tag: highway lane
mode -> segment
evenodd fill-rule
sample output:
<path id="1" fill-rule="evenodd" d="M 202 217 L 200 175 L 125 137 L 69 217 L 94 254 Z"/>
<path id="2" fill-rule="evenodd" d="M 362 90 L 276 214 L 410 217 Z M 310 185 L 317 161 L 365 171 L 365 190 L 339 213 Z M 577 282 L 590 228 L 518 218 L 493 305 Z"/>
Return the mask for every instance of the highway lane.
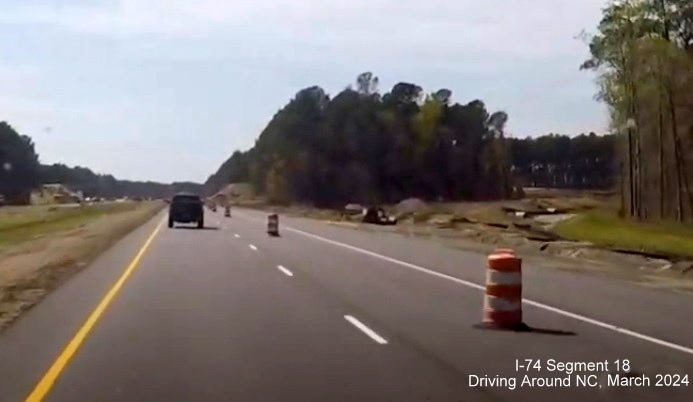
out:
<path id="1" fill-rule="evenodd" d="M 250 243 L 241 241 L 235 242 L 224 232 L 200 234 L 197 230 L 164 230 L 151 250 L 148 257 L 111 307 L 107 316 L 91 336 L 53 391 L 50 400 L 63 401 L 86 400 L 196 400 L 219 401 L 242 400 L 361 400 L 370 396 L 383 400 L 404 400 L 412 396 L 422 399 L 450 400 L 462 394 L 459 385 L 437 372 L 436 368 L 411 351 L 403 350 L 393 356 L 347 322 L 343 317 L 353 312 L 323 303 L 314 293 L 303 291 L 275 269 L 275 264 Z M 94 382 L 93 372 L 111 372 Z"/>
<path id="2" fill-rule="evenodd" d="M 591 275 L 541 268 L 534 265 L 529 258 L 523 266 L 523 293 L 527 298 L 566 310 L 693 348 L 693 321 L 685 319 L 678 312 L 683 312 L 682 306 L 690 306 L 693 301 L 690 295 L 639 286 L 625 282 Z M 421 266 L 431 268 L 438 272 L 478 284 L 483 285 L 485 278 L 485 254 L 467 252 L 443 246 L 441 242 L 412 237 L 354 230 L 329 225 L 319 221 L 282 216 L 281 224 L 339 242 Z M 266 218 L 264 213 L 245 209 L 242 214 L 261 226 Z M 297 232 L 283 231 L 286 236 L 295 237 Z M 323 241 L 317 241 L 318 245 L 329 246 Z"/>
<path id="3" fill-rule="evenodd" d="M 18 401 L 25 397 L 60 351 L 68 342 L 90 313 L 121 274 L 124 268 L 137 252 L 163 216 L 162 215 L 141 226 L 96 259 L 93 263 L 55 291 L 45 297 L 43 301 L 25 314 L 9 328 L 0 333 L 0 401 Z"/>
<path id="4" fill-rule="evenodd" d="M 161 400 L 325 400 L 364 400 L 372 397 L 381 400 L 457 400 L 467 392 L 460 384 L 412 351 L 402 350 L 394 356 L 379 343 L 377 333 L 355 312 L 324 303 L 311 292 L 304 292 L 249 242 L 237 241 L 225 230 L 162 229 L 139 266 L 77 353 L 69 362 L 47 398 L 52 401 L 96 400 L 100 401 Z M 31 389 L 13 390 L 15 384 L 3 384 L 1 400 L 16 400 Z M 47 356 L 36 356 L 25 348 L 25 356 L 14 355 L 17 360 L 29 356 L 47 366 L 59 349 Z M 11 328 L 16 341 L 19 332 L 31 332 L 31 327 L 21 331 Z M 22 375 L 38 380 L 40 371 Z M 9 362 L 3 359 L 1 363 L 8 372 Z M 32 311 L 23 321 L 31 322 Z M 208 216 L 207 223 L 216 224 L 215 220 Z M 0 340 L 6 346 L 4 335 Z"/>
<path id="5" fill-rule="evenodd" d="M 373 235 L 339 229 L 300 219 L 281 217 L 281 239 L 266 236 L 263 212 L 235 210 L 231 219 L 207 211 L 207 223 L 220 230 L 161 230 L 140 263 L 57 380 L 47 400 L 395 400 L 399 401 L 444 400 L 536 400 L 540 398 L 575 400 L 687 400 L 692 388 L 527 389 L 469 388 L 469 375 L 523 378 L 514 368 L 516 358 L 551 359 L 576 362 L 630 359 L 636 371 L 651 375 L 662 373 L 693 374 L 692 355 L 537 308 L 525 307 L 526 320 L 532 325 L 575 332 L 568 336 L 485 331 L 473 328 L 481 313 L 481 293 L 476 289 L 374 256 L 286 229 L 284 223 L 310 233 L 452 275 L 481 282 L 483 256 L 438 248 L 433 245 L 392 236 Z M 151 222 L 96 261 L 94 265 L 54 293 L 0 337 L 0 401 L 20 400 L 28 393 L 105 292 L 157 222 Z M 682 331 L 670 335 L 679 341 L 692 333 L 690 325 L 669 311 L 659 311 L 658 320 Z M 554 291 L 531 290 L 545 302 L 571 305 L 554 298 Z M 564 281 L 581 281 L 556 274 L 557 287 L 571 287 Z M 532 378 L 557 375 L 544 371 L 526 373 Z M 683 298 L 676 311 L 686 311 L 691 301 Z M 597 315 L 612 308 L 604 305 L 602 309 L 581 312 Z M 82 303 L 66 308 L 64 303 L 77 297 Z M 645 312 L 654 316 L 660 304 Z M 542 272 L 532 272 L 528 276 L 542 278 Z M 631 300 L 633 309 L 645 308 Z M 631 289 L 618 297 L 629 297 Z M 587 311 L 590 305 L 578 304 Z"/>
<path id="6" fill-rule="evenodd" d="M 254 233 L 252 241 L 261 242 L 259 246 L 279 255 L 305 272 L 296 274 L 324 290 L 326 295 L 336 295 L 373 315 L 373 320 L 382 319 L 381 325 L 398 334 L 405 341 L 420 348 L 435 358 L 442 358 L 465 377 L 471 374 L 511 376 L 515 374 L 509 363 L 516 358 L 553 358 L 564 361 L 591 361 L 629 359 L 637 372 L 654 376 L 659 373 L 691 374 L 693 355 L 614 332 L 541 309 L 525 306 L 526 323 L 542 328 L 575 332 L 576 336 L 552 336 L 531 334 L 497 333 L 472 329 L 472 325 L 480 320 L 482 299 L 480 292 L 455 283 L 349 249 L 318 241 L 306 243 L 306 236 L 292 229 L 302 230 L 348 241 L 360 238 L 365 250 L 384 249 L 389 242 L 399 247 L 388 248 L 389 255 L 408 261 L 417 261 L 440 272 L 447 270 L 437 266 L 438 256 L 447 252 L 433 244 L 388 235 L 364 233 L 330 227 L 313 221 L 283 217 L 282 240 L 269 238 L 250 228 L 241 226 L 245 232 Z M 599 317 L 603 311 L 631 309 L 646 316 L 657 316 L 660 323 L 670 323 L 672 328 L 684 330 L 671 333 L 670 338 L 689 340 L 681 344 L 690 346 L 693 332 L 692 324 L 678 315 L 692 304 L 687 296 L 657 292 L 617 282 L 603 282 L 601 286 L 614 285 L 620 297 L 632 296 L 622 305 L 605 304 L 599 293 L 588 297 L 590 288 L 580 288 L 583 279 L 590 285 L 592 278 L 562 272 L 551 275 L 557 286 L 570 288 L 571 281 L 576 286 L 562 298 L 552 299 L 553 292 L 547 292 L 541 300 L 561 306 L 567 296 L 592 303 L 596 307 L 592 312 Z M 675 390 L 611 389 L 600 391 L 598 395 L 572 388 L 562 396 L 571 400 L 650 400 L 663 397 L 689 399 L 692 394 L 689 387 Z M 453 251 L 444 259 L 458 265 L 455 274 L 463 278 L 475 270 L 478 274 L 478 283 L 483 283 L 483 257 L 472 253 Z M 648 300 L 658 296 L 680 302 L 675 310 L 658 310 L 659 304 L 647 305 Z M 235 214 L 247 224 L 263 226 L 264 214 L 250 211 Z M 517 399 L 524 395 L 528 401 L 542 393 L 532 389 L 499 394 Z M 629 314 L 624 319 L 609 323 L 622 326 L 631 318 Z M 306 265 L 304 257 L 307 252 L 312 255 L 311 262 Z M 539 271 L 530 273 L 530 278 L 542 276 Z M 540 296 L 534 290 L 530 296 Z"/>

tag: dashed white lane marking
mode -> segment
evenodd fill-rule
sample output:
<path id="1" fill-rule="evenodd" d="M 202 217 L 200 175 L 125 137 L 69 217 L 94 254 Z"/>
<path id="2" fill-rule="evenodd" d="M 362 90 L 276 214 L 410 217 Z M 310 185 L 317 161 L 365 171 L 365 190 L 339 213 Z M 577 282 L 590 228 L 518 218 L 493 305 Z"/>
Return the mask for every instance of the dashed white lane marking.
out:
<path id="1" fill-rule="evenodd" d="M 382 345 L 386 344 L 389 342 L 379 335 L 364 324 L 354 317 L 349 315 L 345 315 L 344 318 L 349 322 L 367 335 L 376 342 Z"/>
<path id="2" fill-rule="evenodd" d="M 293 273 L 289 270 L 281 265 L 278 265 L 277 268 L 282 272 L 288 276 L 293 276 Z"/>
<path id="3" fill-rule="evenodd" d="M 568 311 L 528 299 L 523 299 L 524 304 L 548 311 L 589 324 L 618 333 L 685 353 L 693 356 L 693 348 L 687 347 L 640 333 L 634 331 Z M 438 272 L 413 264 L 343 243 L 319 236 L 314 234 L 290 227 L 284 226 L 284 229 L 308 237 L 363 254 L 367 255 L 440 278 L 444 279 L 472 288 L 479 290 L 486 290 L 484 286 L 468 281 Z M 253 221 L 262 222 L 254 217 L 245 215 L 246 218 Z"/>
<path id="4" fill-rule="evenodd" d="M 234 234 L 235 239 L 236 238 L 240 238 L 240 235 L 238 234 Z"/>
<path id="5" fill-rule="evenodd" d="M 258 250 L 256 246 L 252 244 L 251 245 L 250 243 L 249 248 L 255 251 L 257 251 Z"/>

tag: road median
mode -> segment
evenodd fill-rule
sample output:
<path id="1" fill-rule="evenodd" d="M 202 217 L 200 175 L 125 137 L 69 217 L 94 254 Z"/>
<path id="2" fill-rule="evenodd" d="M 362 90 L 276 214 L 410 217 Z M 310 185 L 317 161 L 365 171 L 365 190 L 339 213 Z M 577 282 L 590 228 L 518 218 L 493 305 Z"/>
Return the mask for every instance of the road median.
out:
<path id="1" fill-rule="evenodd" d="M 35 305 L 49 293 L 84 268 L 96 257 L 126 235 L 156 215 L 165 205 L 160 202 L 129 203 L 75 207 L 25 207 L 1 212 L 3 219 L 0 228 L 3 238 L 0 244 L 0 330 L 5 328 L 25 311 Z"/>

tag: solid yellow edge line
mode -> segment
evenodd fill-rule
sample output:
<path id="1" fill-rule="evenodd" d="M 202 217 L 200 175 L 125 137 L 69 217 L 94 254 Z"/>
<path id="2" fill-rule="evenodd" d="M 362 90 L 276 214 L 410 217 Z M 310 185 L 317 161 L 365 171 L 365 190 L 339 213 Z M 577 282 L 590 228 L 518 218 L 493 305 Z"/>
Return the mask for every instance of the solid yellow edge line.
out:
<path id="1" fill-rule="evenodd" d="M 38 402 L 44 399 L 64 369 L 88 335 L 120 290 L 129 277 L 134 271 L 147 250 L 162 226 L 164 221 L 161 221 L 147 239 L 136 255 L 116 282 L 103 298 L 84 323 L 41 379 L 27 398 L 25 402 Z"/>

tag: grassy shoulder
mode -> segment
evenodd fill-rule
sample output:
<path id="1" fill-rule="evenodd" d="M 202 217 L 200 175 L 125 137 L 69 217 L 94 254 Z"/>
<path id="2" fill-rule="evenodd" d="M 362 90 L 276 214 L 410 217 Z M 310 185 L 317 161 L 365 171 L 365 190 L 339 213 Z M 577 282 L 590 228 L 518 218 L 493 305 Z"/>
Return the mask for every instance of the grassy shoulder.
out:
<path id="1" fill-rule="evenodd" d="M 4 249 L 0 249 L 0 329 L 6 327 L 24 311 L 36 304 L 47 294 L 88 265 L 91 261 L 117 241 L 156 215 L 165 205 L 161 202 L 144 202 L 138 203 L 107 204 L 72 208 L 63 210 L 49 209 L 45 207 L 28 207 L 2 212 L 0 231 Z"/>
<path id="2" fill-rule="evenodd" d="M 9 207 L 0 209 L 0 252 L 4 249 L 26 241 L 77 228 L 94 220 L 107 215 L 132 211 L 143 206 L 136 203 L 108 203 L 80 206 L 69 205 Z"/>
<path id="3" fill-rule="evenodd" d="M 693 227 L 670 223 L 644 223 L 621 219 L 613 215 L 595 212 L 578 215 L 568 220 L 557 223 L 553 229 L 559 235 L 570 240 L 591 242 L 597 246 L 683 257 L 693 257 Z"/>

